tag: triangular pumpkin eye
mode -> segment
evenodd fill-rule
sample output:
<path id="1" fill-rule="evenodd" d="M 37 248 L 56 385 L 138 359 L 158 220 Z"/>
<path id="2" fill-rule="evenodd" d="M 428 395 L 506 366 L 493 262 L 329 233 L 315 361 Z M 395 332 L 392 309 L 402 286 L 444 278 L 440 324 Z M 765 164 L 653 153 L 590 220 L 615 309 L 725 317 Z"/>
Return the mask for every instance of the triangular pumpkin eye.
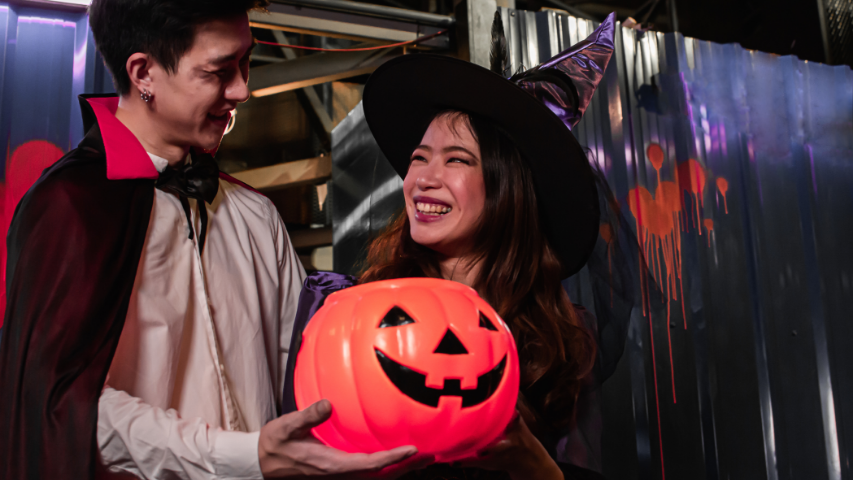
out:
<path id="1" fill-rule="evenodd" d="M 378 328 L 396 327 L 408 324 L 415 323 L 415 320 L 410 317 L 405 311 L 400 308 L 395 306 L 384 316 Z"/>
<path id="2" fill-rule="evenodd" d="M 498 331 L 498 330 L 492 322 L 481 312 L 480 311 L 479 323 L 479 327 L 484 328 L 488 330 L 494 331 Z"/>

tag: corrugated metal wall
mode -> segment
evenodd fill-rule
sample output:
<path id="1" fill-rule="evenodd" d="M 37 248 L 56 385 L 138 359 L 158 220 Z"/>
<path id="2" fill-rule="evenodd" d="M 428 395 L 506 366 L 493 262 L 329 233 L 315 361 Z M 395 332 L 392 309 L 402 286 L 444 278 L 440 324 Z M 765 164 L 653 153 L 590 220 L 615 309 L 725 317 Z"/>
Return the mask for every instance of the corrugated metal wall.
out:
<path id="1" fill-rule="evenodd" d="M 823 0 L 823 2 L 818 4 L 819 8 L 823 8 L 822 17 L 825 24 L 826 34 L 830 52 L 832 64 L 840 64 L 853 65 L 853 1 L 849 0 Z"/>
<path id="2" fill-rule="evenodd" d="M 848 302 L 853 296 L 853 73 L 848 66 L 834 67 L 667 34 L 618 28 L 616 53 L 576 135 L 603 169 L 628 219 L 633 222 L 653 275 L 668 294 L 668 308 L 648 315 L 640 305 L 633 313 L 626 350 L 614 376 L 603 385 L 603 471 L 609 479 L 737 479 L 853 479 L 853 348 L 853 315 Z M 334 217 L 336 270 L 353 272 L 368 236 L 378 231 L 402 202 L 398 183 L 370 137 L 359 108 L 333 133 L 334 195 Z M 552 12 L 530 12 L 501 9 L 509 42 L 513 71 L 535 65 L 590 34 L 593 23 Z M 583 301 L 586 272 L 580 272 L 570 293 L 576 301 Z"/>
<path id="3" fill-rule="evenodd" d="M 3 160 L 0 170 L 0 233 L 4 239 L 17 203 L 44 169 L 76 145 L 83 137 L 83 128 L 77 96 L 83 93 L 101 93 L 112 90 L 112 82 L 97 53 L 85 13 L 0 3 L 0 119 L 0 150 Z M 6 246 L 4 241 L 0 247 L 0 279 L 5 277 Z M 5 311 L 5 279 L 0 284 L 0 308 Z"/>

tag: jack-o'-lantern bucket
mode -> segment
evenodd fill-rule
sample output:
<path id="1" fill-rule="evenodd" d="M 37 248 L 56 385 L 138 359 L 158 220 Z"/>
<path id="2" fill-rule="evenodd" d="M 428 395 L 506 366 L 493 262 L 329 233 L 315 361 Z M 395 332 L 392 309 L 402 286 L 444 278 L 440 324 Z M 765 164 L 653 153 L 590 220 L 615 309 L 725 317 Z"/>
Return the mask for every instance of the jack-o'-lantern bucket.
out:
<path id="1" fill-rule="evenodd" d="M 330 295 L 305 328 L 294 372 L 295 399 L 298 408 L 303 409 L 322 399 L 329 399 L 333 408 L 331 419 L 312 430 L 314 435 L 325 444 L 349 452 L 373 452 L 405 445 L 415 445 L 420 453 L 436 455 L 436 462 L 448 462 L 472 456 L 501 436 L 515 412 L 519 386 L 518 356 L 513 336 L 501 317 L 472 289 L 456 282 L 429 278 L 409 278 L 381 281 L 352 287 Z"/>

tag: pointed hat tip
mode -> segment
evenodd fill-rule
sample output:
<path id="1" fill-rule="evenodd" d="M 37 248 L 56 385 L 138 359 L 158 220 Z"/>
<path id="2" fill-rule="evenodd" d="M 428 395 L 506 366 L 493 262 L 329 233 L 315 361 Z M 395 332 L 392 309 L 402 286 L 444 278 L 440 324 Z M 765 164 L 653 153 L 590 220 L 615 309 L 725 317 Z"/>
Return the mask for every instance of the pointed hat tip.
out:
<path id="1" fill-rule="evenodd" d="M 612 48 L 615 37 L 616 17 L 616 12 L 614 11 L 609 14 L 601 23 L 590 36 L 590 41 L 595 37 L 594 43 L 604 44 Z"/>

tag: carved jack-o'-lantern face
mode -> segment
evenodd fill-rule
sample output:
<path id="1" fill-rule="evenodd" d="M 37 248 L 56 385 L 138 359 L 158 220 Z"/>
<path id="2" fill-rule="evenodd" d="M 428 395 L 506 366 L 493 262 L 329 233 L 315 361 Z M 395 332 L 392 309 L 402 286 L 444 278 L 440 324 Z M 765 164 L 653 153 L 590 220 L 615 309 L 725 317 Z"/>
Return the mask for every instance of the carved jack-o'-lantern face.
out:
<path id="1" fill-rule="evenodd" d="M 329 399 L 333 406 L 332 419 L 313 430 L 315 435 L 324 443 L 349 452 L 372 452 L 404 445 L 416 445 L 421 453 L 435 454 L 439 463 L 472 456 L 499 436 L 513 416 L 518 393 L 519 372 L 516 348 L 511 332 L 490 306 L 471 289 L 458 283 L 436 279 L 396 279 L 357 286 L 332 294 L 305 329 L 294 376 L 297 406 L 301 409 L 323 398 Z"/>

